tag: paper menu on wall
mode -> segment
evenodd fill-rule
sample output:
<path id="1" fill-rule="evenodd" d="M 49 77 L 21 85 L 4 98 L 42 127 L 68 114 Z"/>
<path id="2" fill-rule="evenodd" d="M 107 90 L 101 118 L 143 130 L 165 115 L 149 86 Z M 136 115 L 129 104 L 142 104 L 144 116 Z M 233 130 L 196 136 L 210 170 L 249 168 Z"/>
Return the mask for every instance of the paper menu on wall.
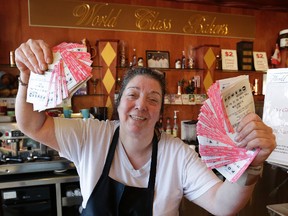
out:
<path id="1" fill-rule="evenodd" d="M 244 116 L 250 112 L 255 112 L 254 101 L 250 85 L 248 76 L 238 76 L 238 77 L 219 80 L 210 87 L 207 92 L 209 99 L 206 100 L 202 106 L 198 117 L 197 132 L 199 143 L 199 151 L 201 158 L 209 168 L 216 169 L 227 179 L 232 182 L 236 181 L 246 169 L 258 153 L 260 149 L 248 150 L 238 147 L 234 141 L 236 127 Z"/>
<path id="2" fill-rule="evenodd" d="M 50 108 L 54 108 L 61 105 L 64 100 L 71 97 L 87 80 L 91 78 L 92 74 L 91 73 L 92 69 L 91 66 L 92 62 L 85 46 L 81 44 L 71 43 L 66 43 L 65 42 L 56 46 L 52 49 L 53 53 L 53 63 L 48 66 L 48 70 L 42 75 L 31 72 L 29 82 L 27 93 L 27 102 L 32 103 L 34 110 L 42 111 Z"/>
<path id="3" fill-rule="evenodd" d="M 276 141 L 277 145 L 275 150 L 272 153 L 267 160 L 268 162 L 275 163 L 281 165 L 288 166 L 288 68 L 282 68 L 280 69 L 269 69 L 267 73 L 266 86 L 266 91 L 264 103 L 263 115 L 263 119 L 264 123 L 271 127 L 276 137 Z"/>

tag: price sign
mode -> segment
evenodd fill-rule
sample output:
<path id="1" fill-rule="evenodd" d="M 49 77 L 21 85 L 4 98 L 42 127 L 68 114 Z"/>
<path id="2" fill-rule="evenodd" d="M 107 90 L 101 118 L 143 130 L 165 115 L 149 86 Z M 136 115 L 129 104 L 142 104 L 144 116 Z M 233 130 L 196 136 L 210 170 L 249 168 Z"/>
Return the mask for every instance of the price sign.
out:
<path id="1" fill-rule="evenodd" d="M 236 50 L 224 49 L 221 50 L 222 62 L 222 69 L 225 70 L 238 70 L 237 55 L 237 54 Z"/>
<path id="2" fill-rule="evenodd" d="M 268 62 L 266 52 L 254 52 L 256 51 L 253 52 L 254 66 L 256 71 L 267 71 L 268 69 Z"/>

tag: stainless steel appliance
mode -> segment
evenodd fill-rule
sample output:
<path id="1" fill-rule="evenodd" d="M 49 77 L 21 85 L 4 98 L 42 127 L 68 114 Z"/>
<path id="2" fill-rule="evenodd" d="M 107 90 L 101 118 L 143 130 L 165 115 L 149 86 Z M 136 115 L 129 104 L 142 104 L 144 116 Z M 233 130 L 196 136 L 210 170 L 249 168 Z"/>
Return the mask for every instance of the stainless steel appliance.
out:
<path id="1" fill-rule="evenodd" d="M 73 209 L 81 204 L 80 195 L 76 206 L 74 197 L 67 197 L 66 207 L 62 205 L 65 195 L 62 191 L 62 185 L 71 181 L 78 182 L 78 177 L 73 163 L 59 156 L 58 152 L 46 147 L 40 143 L 33 140 L 23 134 L 17 127 L 17 123 L 0 123 L 0 216 L 29 216 L 33 215 L 50 216 L 65 216 L 67 210 L 71 216 L 71 209 L 79 215 L 78 209 Z"/>
<path id="2" fill-rule="evenodd" d="M 23 134 L 17 127 L 17 123 L 0 123 L 0 175 L 5 175 L 27 173 L 35 172 L 54 171 L 61 171 L 69 169 L 74 169 L 75 167 L 73 163 L 63 158 L 59 157 L 58 153 L 52 149 L 48 148 L 40 143 L 33 140 Z"/>
<path id="3" fill-rule="evenodd" d="M 53 199 L 52 193 L 54 188 L 48 185 L 46 186 L 37 186 L 29 187 L 13 188 L 1 190 L 1 201 L 2 211 L 0 215 L 7 216 L 31 216 L 35 215 L 48 216 L 56 216 L 56 203 Z"/>

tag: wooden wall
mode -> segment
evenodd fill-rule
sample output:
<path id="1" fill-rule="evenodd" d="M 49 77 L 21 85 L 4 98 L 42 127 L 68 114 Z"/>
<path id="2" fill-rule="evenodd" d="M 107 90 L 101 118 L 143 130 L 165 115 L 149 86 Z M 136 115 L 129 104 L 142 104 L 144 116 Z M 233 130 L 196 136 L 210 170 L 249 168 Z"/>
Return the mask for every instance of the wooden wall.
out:
<path id="1" fill-rule="evenodd" d="M 125 32 L 93 30 L 41 27 L 30 27 L 28 17 L 28 0 L 15 0 L 11 1 L 0 1 L 0 19 L 1 25 L 0 46 L 1 50 L 0 55 L 0 64 L 9 64 L 9 51 L 14 50 L 23 42 L 30 38 L 39 39 L 43 39 L 53 46 L 63 41 L 80 42 L 82 38 L 87 38 L 93 45 L 97 39 L 116 39 L 129 41 L 130 54 L 133 48 L 137 48 L 137 56 L 145 56 L 145 50 L 166 50 L 170 51 L 170 59 L 173 64 L 175 59 L 181 57 L 181 52 L 186 45 L 191 44 L 196 46 L 204 44 L 216 44 L 223 48 L 236 48 L 236 43 L 242 39 L 232 39 L 212 37 L 188 36 L 165 34 Z M 161 0 L 150 1 L 142 0 L 114 0 L 108 2 L 119 3 L 144 5 L 148 6 L 167 7 L 224 13 L 251 15 L 255 16 L 256 20 L 256 36 L 254 42 L 254 50 L 267 52 L 269 58 L 274 48 L 277 37 L 280 30 L 288 28 L 288 13 L 275 12 L 269 11 L 260 11 L 256 10 L 199 5 L 188 3 L 173 2 Z"/>
<path id="2" fill-rule="evenodd" d="M 0 1 L 0 21 L 1 25 L 0 46 L 0 64 L 9 64 L 9 51 L 14 50 L 22 43 L 28 40 L 29 38 L 45 40 L 51 47 L 64 41 L 69 42 L 81 42 L 82 38 L 86 38 L 90 41 L 91 45 L 95 45 L 96 40 L 109 39 L 123 40 L 128 42 L 129 54 L 129 60 L 131 60 L 133 47 L 137 49 L 137 56 L 145 57 L 145 50 L 166 50 L 170 52 L 170 67 L 174 67 L 175 59 L 180 58 L 184 49 L 189 45 L 198 46 L 206 44 L 212 44 L 220 46 L 220 48 L 232 49 L 236 49 L 236 43 L 246 39 L 240 38 L 224 38 L 218 37 L 196 36 L 133 32 L 97 30 L 75 29 L 63 28 L 41 27 L 33 27 L 29 26 L 28 11 L 28 0 L 14 0 L 12 1 Z M 215 6 L 176 2 L 161 0 L 150 1 L 142 0 L 110 0 L 109 3 L 116 3 L 140 5 L 148 6 L 163 7 L 178 9 L 186 9 L 212 12 L 255 16 L 256 24 L 256 32 L 254 42 L 254 51 L 265 51 L 269 59 L 274 50 L 276 41 L 280 30 L 288 28 L 288 13 L 247 9 L 222 7 Z M 75 111 L 87 107 L 87 98 L 83 98 L 76 103 L 79 105 Z M 93 103 L 97 104 L 97 106 L 105 106 L 105 101 L 100 97 L 94 97 Z M 199 107 L 193 107 L 191 119 L 197 118 Z M 174 107 L 167 111 L 166 115 L 172 117 Z M 179 119 L 187 119 L 183 112 L 179 115 Z M 170 92 L 176 87 L 176 81 L 174 86 L 170 86 Z M 103 2 L 105 1 L 90 0 L 96 2 Z M 89 89 L 93 87 L 88 85 Z M 204 58 L 200 55 L 199 58 Z"/>

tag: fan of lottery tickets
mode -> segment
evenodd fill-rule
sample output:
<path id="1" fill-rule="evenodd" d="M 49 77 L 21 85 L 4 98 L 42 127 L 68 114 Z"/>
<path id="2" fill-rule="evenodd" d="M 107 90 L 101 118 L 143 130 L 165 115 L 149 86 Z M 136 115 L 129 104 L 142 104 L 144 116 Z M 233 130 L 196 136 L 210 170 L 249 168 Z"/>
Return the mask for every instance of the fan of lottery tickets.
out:
<path id="1" fill-rule="evenodd" d="M 243 117 L 250 112 L 255 112 L 254 101 L 249 81 L 249 77 L 245 75 L 216 81 L 209 89 L 207 93 L 209 97 L 202 106 L 198 117 L 197 132 L 199 143 L 199 151 L 201 158 L 210 169 L 215 169 L 219 172 L 228 180 L 234 183 L 248 167 L 258 153 L 260 149 L 248 150 L 238 147 L 234 140 L 236 128 Z"/>
<path id="2" fill-rule="evenodd" d="M 48 66 L 48 70 L 43 74 L 36 74 L 31 71 L 27 93 L 27 102 L 33 103 L 33 109 L 39 111 L 45 110 L 50 108 L 54 108 L 62 105 L 63 100 L 70 98 L 86 81 L 92 77 L 92 66 L 91 68 L 92 61 L 90 55 L 87 51 L 87 47 L 82 44 L 72 43 L 68 43 L 64 42 L 52 48 L 53 54 L 53 63 Z"/>

